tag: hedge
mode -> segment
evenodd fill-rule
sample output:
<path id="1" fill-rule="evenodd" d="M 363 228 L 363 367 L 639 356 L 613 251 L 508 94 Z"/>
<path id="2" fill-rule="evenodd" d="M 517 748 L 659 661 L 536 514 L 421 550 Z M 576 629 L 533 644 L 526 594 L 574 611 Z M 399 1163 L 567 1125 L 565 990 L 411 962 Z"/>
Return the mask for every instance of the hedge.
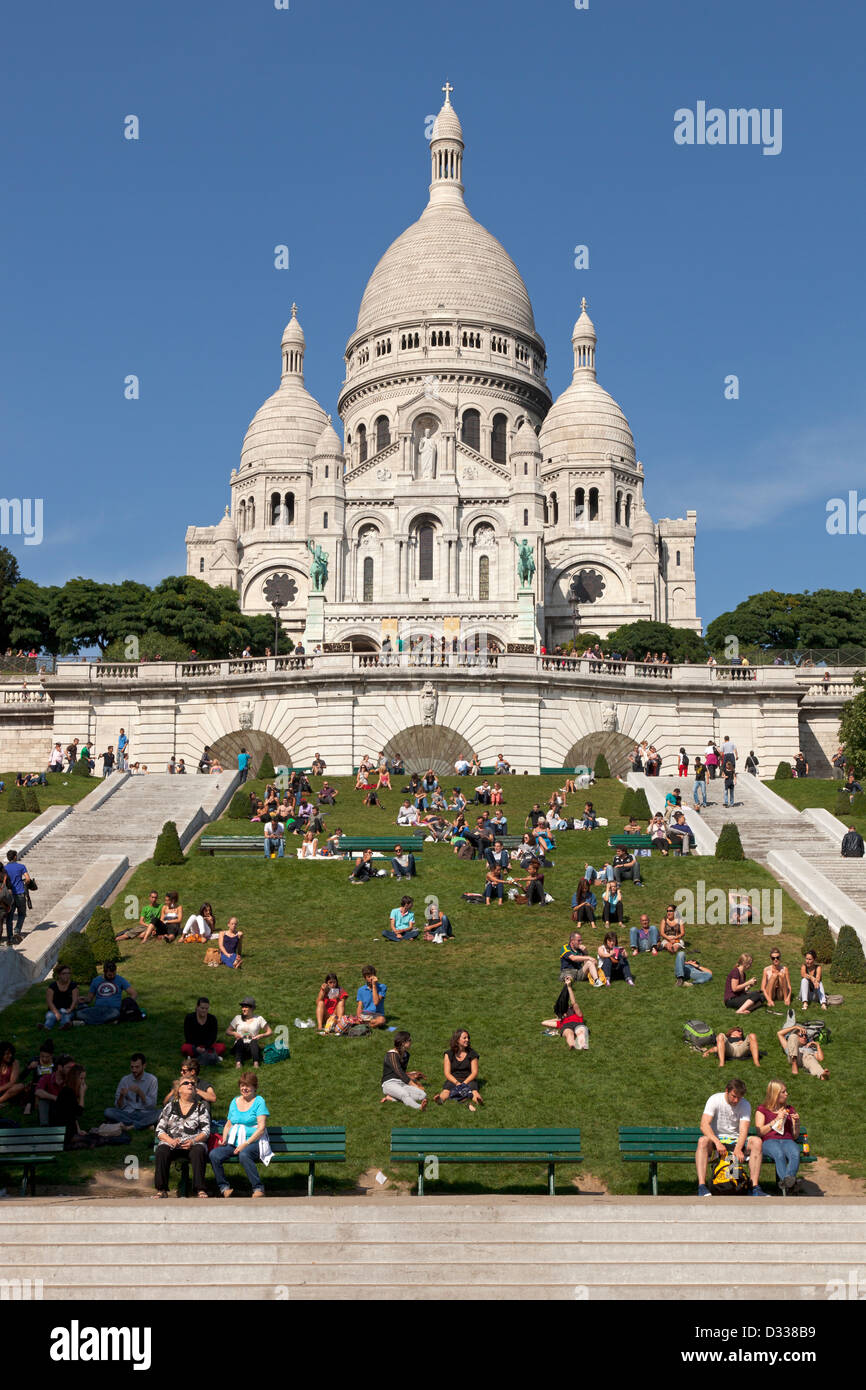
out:
<path id="1" fill-rule="evenodd" d="M 866 983 L 866 959 L 860 939 L 853 927 L 849 925 L 841 925 L 836 943 L 830 973 L 833 980 L 842 983 Z"/>
<path id="2" fill-rule="evenodd" d="M 823 964 L 829 964 L 833 958 L 835 947 L 835 942 L 826 917 L 818 914 L 808 916 L 802 944 L 802 952 L 805 957 L 807 951 L 812 950 L 815 954 L 817 961 Z"/>
<path id="3" fill-rule="evenodd" d="M 743 861 L 745 857 L 737 824 L 729 822 L 723 825 L 718 838 L 715 850 L 715 857 L 720 860 L 733 861 Z"/>
<path id="4" fill-rule="evenodd" d="M 610 778 L 611 774 L 608 762 L 604 754 L 600 754 L 596 759 L 594 767 L 594 775 L 596 780 Z"/>
<path id="5" fill-rule="evenodd" d="M 792 771 L 791 764 L 786 761 L 780 761 L 776 769 L 775 778 L 777 780 L 791 779 L 792 775 Z"/>
<path id="6" fill-rule="evenodd" d="M 118 950 L 110 909 L 103 906 L 97 906 L 94 910 L 86 929 L 86 939 L 90 944 L 96 963 L 102 963 L 106 960 L 117 960 Z"/>
<path id="7" fill-rule="evenodd" d="M 185 864 L 185 857 L 181 847 L 175 821 L 170 821 L 165 823 L 156 843 L 153 856 L 154 865 L 170 866 Z"/>
<path id="8" fill-rule="evenodd" d="M 92 947 L 83 932 L 72 933 L 63 944 L 58 955 L 57 966 L 66 965 L 71 969 L 73 981 L 79 985 L 81 995 L 85 998 L 91 981 L 98 973 Z"/>

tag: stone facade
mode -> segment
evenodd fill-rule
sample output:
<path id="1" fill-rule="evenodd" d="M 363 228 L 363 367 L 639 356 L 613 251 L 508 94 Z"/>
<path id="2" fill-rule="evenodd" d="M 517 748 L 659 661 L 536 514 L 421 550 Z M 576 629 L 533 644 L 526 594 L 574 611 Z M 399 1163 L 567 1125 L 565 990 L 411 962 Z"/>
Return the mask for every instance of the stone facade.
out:
<path id="1" fill-rule="evenodd" d="M 429 141 L 432 176 L 426 210 L 388 249 L 370 276 L 346 351 L 339 401 L 343 440 L 304 385 L 305 339 L 294 308 L 281 343 L 281 382 L 251 421 L 230 485 L 231 507 L 217 526 L 187 529 L 187 573 L 237 589 L 243 612 L 270 612 L 265 586 L 272 575 L 286 575 L 290 597 L 281 615 L 295 640 L 348 642 L 356 650 L 377 651 L 387 637 L 395 650 L 422 638 L 477 649 L 528 639 L 550 647 L 571 637 L 575 626 L 604 635 L 623 622 L 646 617 L 697 630 L 694 553 L 696 514 L 653 524 L 644 504 L 644 474 L 624 412 L 596 380 L 596 333 L 583 301 L 572 339 L 573 382 L 554 404 L 546 382 L 547 355 L 520 272 L 499 242 L 470 215 L 463 198 L 463 132 L 448 91 Z M 329 562 L 322 622 L 310 622 L 310 541 L 321 547 Z M 521 606 L 515 545 L 526 539 L 536 565 Z"/>

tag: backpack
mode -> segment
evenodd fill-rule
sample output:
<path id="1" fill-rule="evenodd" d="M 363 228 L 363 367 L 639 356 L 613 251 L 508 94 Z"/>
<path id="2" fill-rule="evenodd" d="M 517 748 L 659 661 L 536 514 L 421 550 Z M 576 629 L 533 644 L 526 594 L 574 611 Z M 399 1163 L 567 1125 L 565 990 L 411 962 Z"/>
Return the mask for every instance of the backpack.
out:
<path id="1" fill-rule="evenodd" d="M 727 1152 L 724 1157 L 718 1159 L 712 1171 L 711 1190 L 714 1195 L 744 1195 L 750 1193 L 752 1185 L 747 1166 L 739 1164 L 733 1157 L 732 1152 Z"/>
<path id="2" fill-rule="evenodd" d="M 121 1003 L 118 1016 L 118 1022 L 128 1022 L 141 1021 L 145 1016 L 138 1004 L 135 1000 L 128 997 L 124 997 Z"/>
<path id="3" fill-rule="evenodd" d="M 807 1042 L 828 1043 L 831 1041 L 831 1031 L 829 1025 L 822 1020 L 811 1023 L 806 1023 L 799 1025 L 805 1029 L 807 1037 Z"/>
<path id="4" fill-rule="evenodd" d="M 705 1022 L 696 1020 L 686 1021 L 683 1027 L 683 1040 L 695 1051 L 702 1052 L 705 1048 L 712 1047 L 716 1040 L 716 1035 L 712 1028 Z"/>
<path id="5" fill-rule="evenodd" d="M 290 1052 L 288 1047 L 284 1042 L 280 1041 L 265 1047 L 262 1054 L 262 1060 L 264 1064 L 273 1064 L 290 1059 Z"/>

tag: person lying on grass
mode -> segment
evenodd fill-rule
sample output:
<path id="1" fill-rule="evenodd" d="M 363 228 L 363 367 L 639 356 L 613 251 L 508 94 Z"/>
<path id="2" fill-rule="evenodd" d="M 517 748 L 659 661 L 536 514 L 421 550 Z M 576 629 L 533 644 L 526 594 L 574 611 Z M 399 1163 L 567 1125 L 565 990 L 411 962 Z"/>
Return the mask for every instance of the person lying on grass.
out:
<path id="1" fill-rule="evenodd" d="M 443 1058 L 443 1067 L 445 1086 L 434 1098 L 437 1104 L 441 1104 L 450 1099 L 469 1102 L 469 1110 L 475 1112 L 476 1108 L 484 1103 L 478 1089 L 478 1072 L 479 1058 L 477 1053 L 471 1048 L 469 1032 L 465 1029 L 457 1029 L 451 1036 L 449 1047 Z"/>
<path id="2" fill-rule="evenodd" d="M 555 1018 L 542 1021 L 542 1027 L 547 1030 L 556 1030 L 565 1040 L 570 1050 L 588 1050 L 589 1031 L 580 1008 L 574 997 L 570 978 L 564 983 L 555 1005 Z"/>
<path id="3" fill-rule="evenodd" d="M 746 1035 L 742 1026 L 738 1025 L 728 1030 L 717 1034 L 715 1046 L 703 1050 L 702 1056 L 707 1057 L 713 1055 L 717 1056 L 719 1067 L 724 1067 L 726 1060 L 741 1060 L 751 1054 L 755 1067 L 759 1067 L 759 1050 L 757 1036 L 753 1032 Z"/>

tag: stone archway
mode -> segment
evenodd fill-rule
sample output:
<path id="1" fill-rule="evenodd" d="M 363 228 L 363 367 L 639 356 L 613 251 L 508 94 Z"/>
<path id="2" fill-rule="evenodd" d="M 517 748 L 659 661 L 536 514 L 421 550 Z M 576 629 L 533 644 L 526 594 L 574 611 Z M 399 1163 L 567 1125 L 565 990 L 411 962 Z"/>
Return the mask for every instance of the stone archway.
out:
<path id="1" fill-rule="evenodd" d="M 573 744 L 565 757 L 563 765 L 567 767 L 587 766 L 593 767 L 598 756 L 604 753 L 613 777 L 624 777 L 631 767 L 634 740 L 621 733 L 610 731 L 596 731 L 583 737 Z"/>
<path id="2" fill-rule="evenodd" d="M 384 749 L 386 757 L 390 759 L 399 755 L 403 760 L 407 774 L 414 772 L 422 773 L 431 767 L 438 776 L 454 775 L 454 765 L 458 758 L 466 757 L 471 760 L 472 749 L 465 737 L 447 726 L 431 725 L 416 725 L 402 731 L 390 739 Z"/>
<path id="3" fill-rule="evenodd" d="M 271 735 L 257 730 L 240 731 L 224 735 L 210 746 L 212 759 L 217 759 L 227 771 L 235 771 L 237 767 L 237 756 L 245 748 L 251 759 L 250 766 L 250 775 L 255 777 L 266 753 L 270 755 L 275 768 L 282 765 L 292 766 L 291 759 L 284 745 Z"/>

